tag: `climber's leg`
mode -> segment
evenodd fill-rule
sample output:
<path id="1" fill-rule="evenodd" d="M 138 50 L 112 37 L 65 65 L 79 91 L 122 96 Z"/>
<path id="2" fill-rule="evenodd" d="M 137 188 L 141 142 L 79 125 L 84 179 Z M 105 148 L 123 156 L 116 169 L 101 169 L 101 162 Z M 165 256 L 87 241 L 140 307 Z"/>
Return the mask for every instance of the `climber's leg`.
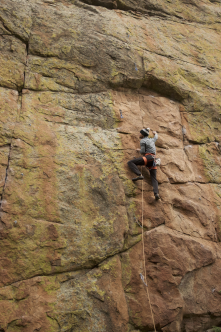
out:
<path id="1" fill-rule="evenodd" d="M 143 166 L 145 164 L 143 159 L 141 156 L 140 158 L 136 158 L 132 160 L 131 160 L 127 163 L 132 172 L 136 174 L 137 175 L 139 176 L 137 177 L 131 180 L 134 180 L 132 181 L 142 180 L 144 178 L 141 174 L 140 170 L 138 169 L 137 165 Z"/>
<path id="2" fill-rule="evenodd" d="M 153 188 L 154 194 L 156 199 L 157 199 L 161 198 L 159 197 L 158 186 L 158 182 L 156 178 L 157 170 L 155 169 L 151 169 L 150 171 L 150 175 Z"/>

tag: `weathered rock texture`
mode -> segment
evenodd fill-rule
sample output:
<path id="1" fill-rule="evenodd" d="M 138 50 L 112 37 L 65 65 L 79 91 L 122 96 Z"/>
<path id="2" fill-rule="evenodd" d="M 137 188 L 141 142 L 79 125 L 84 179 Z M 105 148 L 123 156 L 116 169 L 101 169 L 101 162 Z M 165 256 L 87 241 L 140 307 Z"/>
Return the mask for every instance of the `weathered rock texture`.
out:
<path id="1" fill-rule="evenodd" d="M 132 174 L 127 167 L 127 161 L 139 155 L 135 149 L 139 147 L 139 130 L 145 125 L 158 132 L 157 153 L 162 162 L 158 175 L 161 200 L 155 203 L 148 173 L 144 168 L 144 232 L 147 278 L 157 331 L 170 332 L 200 332 L 221 324 L 221 171 L 221 5 L 220 0 L 81 0 L 0 0 L 0 193 L 1 197 L 0 248 L 0 331 L 9 332 L 135 332 L 154 331 L 145 287 L 140 278 L 143 268 L 140 220 L 141 216 L 141 183 L 132 184 Z"/>

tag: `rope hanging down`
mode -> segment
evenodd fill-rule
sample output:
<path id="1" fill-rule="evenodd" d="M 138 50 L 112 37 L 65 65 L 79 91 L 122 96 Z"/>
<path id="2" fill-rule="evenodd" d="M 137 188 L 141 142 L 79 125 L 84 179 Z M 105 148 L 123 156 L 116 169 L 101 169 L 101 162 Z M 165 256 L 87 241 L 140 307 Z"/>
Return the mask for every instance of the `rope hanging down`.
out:
<path id="1" fill-rule="evenodd" d="M 140 274 L 141 278 L 145 285 L 145 286 L 150 307 L 152 318 L 154 329 L 155 332 L 156 332 L 155 321 L 154 322 L 154 317 L 152 309 L 148 287 L 146 276 L 146 272 L 145 259 L 144 242 L 144 238 L 143 223 L 143 180 L 142 183 L 142 238 L 143 254 L 143 260 L 144 274 L 144 278 L 142 274 Z M 141 166 L 141 174 L 142 172 L 143 166 L 142 168 Z"/>

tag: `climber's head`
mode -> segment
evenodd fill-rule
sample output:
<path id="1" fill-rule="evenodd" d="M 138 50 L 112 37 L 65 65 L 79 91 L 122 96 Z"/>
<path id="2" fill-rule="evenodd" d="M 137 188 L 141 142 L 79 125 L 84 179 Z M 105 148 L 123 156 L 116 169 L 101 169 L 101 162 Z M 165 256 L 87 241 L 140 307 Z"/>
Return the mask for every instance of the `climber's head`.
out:
<path id="1" fill-rule="evenodd" d="M 150 129 L 151 128 L 145 128 L 141 130 L 140 131 L 140 135 L 141 133 L 140 138 L 147 137 L 148 137 Z"/>

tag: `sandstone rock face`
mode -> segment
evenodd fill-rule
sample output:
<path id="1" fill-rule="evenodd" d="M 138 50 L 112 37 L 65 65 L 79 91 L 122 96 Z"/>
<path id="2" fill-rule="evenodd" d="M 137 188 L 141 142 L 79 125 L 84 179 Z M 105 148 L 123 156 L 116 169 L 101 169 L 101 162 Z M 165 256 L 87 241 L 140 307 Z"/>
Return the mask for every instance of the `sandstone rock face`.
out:
<path id="1" fill-rule="evenodd" d="M 148 127 L 158 132 L 157 155 L 162 159 L 157 171 L 161 200 L 155 202 L 148 170 L 143 167 L 142 172 L 145 178 L 143 186 L 144 247 L 147 281 L 157 332 L 202 332 L 221 325 L 221 140 L 221 99 L 220 95 L 221 77 L 221 8 L 219 0 L 160 1 L 148 0 L 1 0 L 0 7 L 0 225 L 0 332 L 141 332 L 154 330 L 146 288 L 140 277 L 144 272 L 143 250 L 141 238 L 142 198 L 142 183 L 130 181 L 133 175 L 127 166 L 127 161 L 138 156 L 140 128 Z"/>

